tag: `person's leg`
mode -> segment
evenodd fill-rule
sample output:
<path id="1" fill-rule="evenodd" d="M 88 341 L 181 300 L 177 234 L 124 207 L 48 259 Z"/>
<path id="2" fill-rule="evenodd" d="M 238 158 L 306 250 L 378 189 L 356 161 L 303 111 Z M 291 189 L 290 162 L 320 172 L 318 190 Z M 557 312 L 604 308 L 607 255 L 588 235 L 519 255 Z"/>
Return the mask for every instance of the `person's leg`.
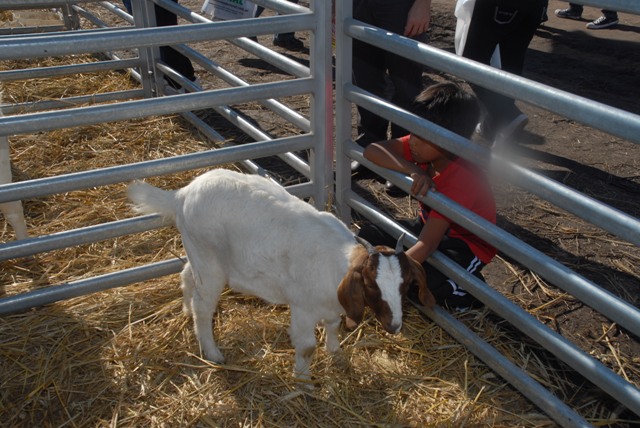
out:
<path id="1" fill-rule="evenodd" d="M 286 33 L 279 33 L 275 35 L 273 41 L 274 45 L 284 47 L 290 50 L 298 51 L 304 49 L 304 45 L 302 41 L 296 38 L 294 32 L 288 32 Z M 287 0 L 293 3 L 297 4 L 300 0 Z"/>
<path id="2" fill-rule="evenodd" d="M 421 64 L 401 56 L 390 53 L 385 51 L 385 58 L 389 77 L 392 84 L 392 95 L 391 100 L 393 103 L 406 110 L 411 111 L 413 105 L 416 98 L 423 88 L 422 74 L 425 67 Z M 384 16 L 389 17 L 382 22 L 383 28 L 390 30 L 399 34 L 403 33 L 406 22 L 406 18 L 413 4 L 413 0 L 392 4 L 394 12 L 388 9 L 383 11 Z M 410 132 L 395 124 L 391 123 L 391 138 L 397 138 L 406 135 Z M 413 39 L 424 43 L 428 41 L 427 32 L 413 37 Z M 390 2 L 384 3 L 388 7 Z"/>
<path id="3" fill-rule="evenodd" d="M 516 75 L 522 75 L 525 55 L 529 44 L 544 12 L 545 0 L 521 0 L 517 1 L 493 0 L 478 0 L 474 9 L 463 56 L 489 65 L 495 49 L 499 45 L 501 68 Z M 507 140 L 525 126 L 528 119 L 517 107 L 514 99 L 477 85 L 472 86 L 487 113 L 483 121 L 482 128 L 484 137 L 492 141 L 496 139 Z"/>
<path id="4" fill-rule="evenodd" d="M 371 47 L 362 42 L 354 41 L 353 48 L 354 56 L 353 63 L 354 81 L 359 86 L 375 95 L 392 101 L 405 109 L 409 109 L 422 88 L 422 65 L 380 49 Z M 397 34 L 403 34 L 409 10 L 413 4 L 414 0 L 398 0 L 391 2 L 384 0 L 355 0 L 353 14 L 354 18 Z M 365 148 L 369 143 L 386 139 L 389 122 L 381 117 L 362 108 L 358 108 L 360 115 L 358 134 L 362 136 L 357 142 Z M 407 131 L 397 127 L 392 127 L 394 136 L 406 135 Z M 426 41 L 426 35 L 421 35 L 416 38 L 422 41 Z M 389 88 L 389 81 L 393 87 Z"/>
<path id="5" fill-rule="evenodd" d="M 391 100 L 393 103 L 406 110 L 411 111 L 416 97 L 423 90 L 423 84 L 422 80 L 423 68 L 422 64 L 417 63 L 406 58 L 386 52 L 386 60 L 389 77 L 393 85 L 393 94 Z M 391 138 L 398 138 L 408 134 L 409 131 L 391 122 Z"/>
<path id="6" fill-rule="evenodd" d="M 509 24 L 503 27 L 498 42 L 500 49 L 501 66 L 503 70 L 518 75 L 522 75 L 524 66 L 525 58 L 529 45 L 540 22 L 540 18 L 544 12 L 545 8 L 545 4 L 544 0 L 527 0 L 527 2 L 521 3 L 516 11 L 516 15 L 513 21 Z M 505 97 L 498 100 L 496 107 L 497 114 L 499 118 L 497 123 L 503 127 L 515 120 L 522 112 L 516 107 L 513 99 Z"/>
<path id="7" fill-rule="evenodd" d="M 192 63 L 188 58 L 169 46 L 159 46 L 161 60 L 169 66 L 190 80 L 194 81 L 196 77 Z M 177 25 L 177 16 L 173 13 L 155 4 L 156 22 L 158 27 L 166 26 Z M 179 84 L 169 78 L 165 78 L 173 88 L 180 88 Z M 172 0 L 177 3 L 179 0 Z"/>
<path id="8" fill-rule="evenodd" d="M 384 99 L 387 88 L 386 69 L 384 58 L 384 51 L 378 48 L 358 40 L 353 39 L 353 54 L 352 63 L 353 81 L 355 85 Z M 358 121 L 358 136 L 357 143 L 364 147 L 373 142 L 387 139 L 387 134 L 388 122 L 377 115 L 358 105 L 359 120 Z"/>
<path id="9" fill-rule="evenodd" d="M 497 24 L 494 21 L 494 16 L 497 5 L 495 1 L 486 1 L 478 0 L 475 5 L 470 23 L 462 56 L 469 59 L 485 64 L 489 65 L 499 40 L 499 33 Z M 489 140 L 494 140 L 496 126 L 494 123 L 495 107 L 504 101 L 504 97 L 490 90 L 475 84 L 471 84 L 471 86 L 485 110 L 482 121 L 482 130 L 483 136 Z"/>
<path id="10" fill-rule="evenodd" d="M 461 286 L 451 279 L 427 263 L 422 263 L 426 273 L 427 284 L 438 304 L 447 308 L 460 311 L 472 308 L 482 307 L 482 303 L 469 293 Z M 458 239 L 452 239 L 445 237 L 438 247 L 438 251 L 443 253 L 467 271 L 483 281 L 484 279 L 481 272 L 484 265 L 473 253 L 464 242 Z"/>
<path id="11" fill-rule="evenodd" d="M 384 98 L 387 87 L 386 74 L 386 67 L 383 50 L 358 40 L 354 39 L 353 44 L 352 68 L 354 84 L 367 91 Z M 359 137 L 356 142 L 364 147 L 373 142 L 387 139 L 388 121 L 358 105 L 359 118 L 358 123 L 358 133 Z M 353 0 L 353 18 L 377 26 L 377 12 L 376 8 L 377 2 L 373 0 Z"/>

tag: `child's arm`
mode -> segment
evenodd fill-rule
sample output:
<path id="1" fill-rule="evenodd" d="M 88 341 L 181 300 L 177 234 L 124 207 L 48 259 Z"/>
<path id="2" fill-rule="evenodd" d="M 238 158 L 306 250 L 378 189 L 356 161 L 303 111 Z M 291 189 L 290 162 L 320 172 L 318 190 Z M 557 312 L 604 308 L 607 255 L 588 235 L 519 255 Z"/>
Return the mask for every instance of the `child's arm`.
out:
<path id="1" fill-rule="evenodd" d="M 422 263 L 436 250 L 450 226 L 449 222 L 442 218 L 429 217 L 426 222 L 421 231 L 417 242 L 405 252 L 405 253 L 420 263 Z"/>
<path id="2" fill-rule="evenodd" d="M 398 138 L 384 141 L 373 143 L 366 147 L 363 154 L 365 158 L 380 166 L 400 172 L 410 176 L 413 180 L 413 184 L 411 190 L 412 195 L 421 197 L 425 196 L 428 190 L 433 184 L 428 174 L 415 163 L 405 159 L 403 144 Z"/>
<path id="3" fill-rule="evenodd" d="M 365 158 L 380 166 L 410 175 L 413 173 L 425 173 L 416 164 L 405 159 L 403 146 L 400 140 L 396 139 L 392 139 L 369 144 L 365 149 L 363 154 Z"/>

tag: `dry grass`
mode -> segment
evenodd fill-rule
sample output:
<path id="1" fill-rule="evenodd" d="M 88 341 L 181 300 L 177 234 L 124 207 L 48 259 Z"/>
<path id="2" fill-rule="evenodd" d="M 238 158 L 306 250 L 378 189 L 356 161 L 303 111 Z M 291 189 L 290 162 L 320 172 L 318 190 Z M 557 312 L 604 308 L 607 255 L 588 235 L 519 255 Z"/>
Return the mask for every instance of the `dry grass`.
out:
<path id="1" fill-rule="evenodd" d="M 332 357 L 319 347 L 313 365 L 315 389 L 302 388 L 292 379 L 293 351 L 287 335 L 289 310 L 226 292 L 215 319 L 215 333 L 229 363 L 217 366 L 201 359 L 190 320 L 182 314 L 177 275 L 99 293 L 0 318 L 0 425 L 16 427 L 51 426 L 157 427 L 288 426 L 330 427 L 357 426 L 547 427 L 555 424 L 442 330 L 408 306 L 401 335 L 386 335 L 371 318 L 354 332 L 343 334 L 343 353 Z M 15 180 L 38 178 L 163 157 L 206 149 L 206 145 L 176 117 L 162 117 L 11 137 Z M 40 255 L 33 259 L 2 262 L 0 292 L 9 295 L 113 271 L 182 254 L 181 243 L 174 229 L 165 229 Z M 30 232 L 37 236 L 132 216 L 127 207 L 122 184 L 24 202 Z M 550 362 L 545 354 L 496 322 L 487 311 L 473 311 L 458 317 L 564 400 L 575 400 L 576 387 L 563 368 Z M 6 85 L 5 91 L 12 103 L 128 88 L 131 84 L 125 75 L 110 73 L 78 79 L 54 79 Z M 593 403 L 578 403 L 594 424 L 607 424 L 614 416 L 595 399 Z M 181 187 L 199 171 L 154 179 L 153 183 L 169 188 Z M 12 239 L 12 232 L 5 227 L 2 240 Z"/>

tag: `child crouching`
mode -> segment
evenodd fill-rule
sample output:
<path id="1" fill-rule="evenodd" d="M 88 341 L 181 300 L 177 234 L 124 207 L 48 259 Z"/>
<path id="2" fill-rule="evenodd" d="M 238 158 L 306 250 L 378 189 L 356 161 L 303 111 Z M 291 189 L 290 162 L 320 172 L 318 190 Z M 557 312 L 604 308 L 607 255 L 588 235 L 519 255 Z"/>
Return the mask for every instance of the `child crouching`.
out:
<path id="1" fill-rule="evenodd" d="M 431 187 L 445 196 L 495 224 L 496 218 L 496 206 L 489 184 L 481 170 L 471 163 L 412 133 L 403 137 L 370 144 L 364 151 L 365 158 L 380 166 L 407 174 L 413 179 L 411 196 L 423 197 Z M 426 262 L 434 251 L 439 250 L 478 278 L 482 279 L 481 269 L 495 257 L 496 249 L 438 212 L 420 202 L 420 215 L 415 221 L 400 222 L 417 236 L 419 241 L 405 252 L 424 266 L 427 277 L 427 283 L 437 302 L 442 305 L 458 311 L 478 306 L 482 304 L 459 285 Z M 476 98 L 456 84 L 448 82 L 433 85 L 424 90 L 416 99 L 414 113 L 463 137 L 470 138 L 479 119 L 480 109 Z M 375 244 L 388 244 L 390 237 L 374 225 L 365 225 L 359 235 Z"/>

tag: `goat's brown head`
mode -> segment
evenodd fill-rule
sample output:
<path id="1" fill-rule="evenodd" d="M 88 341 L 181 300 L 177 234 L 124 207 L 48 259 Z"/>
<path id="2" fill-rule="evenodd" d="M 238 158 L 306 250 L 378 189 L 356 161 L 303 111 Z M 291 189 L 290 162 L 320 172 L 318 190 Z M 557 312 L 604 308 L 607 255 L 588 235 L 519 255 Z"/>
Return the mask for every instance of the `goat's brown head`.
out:
<path id="1" fill-rule="evenodd" d="M 435 299 L 427 288 L 425 273 L 421 265 L 403 252 L 400 239 L 399 244 L 395 250 L 389 247 L 381 246 L 374 247 L 365 241 L 359 240 L 363 245 L 356 246 L 352 254 L 348 271 L 338 287 L 338 298 L 346 313 L 346 327 L 353 328 L 362 321 L 365 305 L 370 307 L 387 332 L 392 333 L 398 333 L 402 326 L 402 299 L 411 284 L 417 284 L 419 288 L 419 297 L 422 304 L 428 307 L 435 306 Z"/>

